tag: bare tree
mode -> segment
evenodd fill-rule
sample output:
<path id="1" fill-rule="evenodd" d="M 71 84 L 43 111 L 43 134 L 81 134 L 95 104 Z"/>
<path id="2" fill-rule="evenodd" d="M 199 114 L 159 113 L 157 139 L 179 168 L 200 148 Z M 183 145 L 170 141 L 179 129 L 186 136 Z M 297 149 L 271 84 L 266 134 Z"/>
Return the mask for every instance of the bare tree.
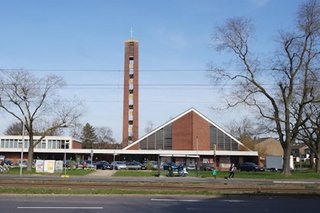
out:
<path id="1" fill-rule="evenodd" d="M 4 133 L 6 135 L 22 135 L 22 130 L 23 132 L 22 128 L 23 129 L 21 124 L 20 122 L 16 122 L 14 123 L 13 123 L 9 126 L 7 128 Z"/>
<path id="2" fill-rule="evenodd" d="M 240 136 L 243 135 L 249 135 L 250 137 L 254 137 L 257 133 L 257 131 L 255 127 L 255 125 L 247 116 L 239 121 L 232 121 L 227 127 L 227 128 L 232 135 L 238 138 L 242 137 Z"/>
<path id="3" fill-rule="evenodd" d="M 145 133 L 148 133 L 152 131 L 154 126 L 154 123 L 152 121 L 148 121 L 145 129 Z"/>
<path id="4" fill-rule="evenodd" d="M 315 0 L 310 0 L 303 4 L 298 10 L 297 17 L 296 32 L 281 32 L 279 40 L 280 47 L 278 52 L 273 55 L 273 59 L 271 63 L 266 64 L 252 52 L 249 43 L 254 30 L 253 26 L 250 20 L 243 18 L 234 18 L 227 20 L 225 24 L 216 28 L 216 32 L 213 38 L 217 51 L 230 50 L 239 60 L 240 64 L 237 71 L 211 67 L 212 75 L 216 81 L 225 80 L 230 80 L 235 82 L 236 88 L 230 94 L 227 106 L 232 107 L 242 104 L 255 108 L 261 117 L 266 123 L 271 124 L 270 130 L 277 134 L 284 150 L 284 158 L 283 173 L 287 175 L 291 174 L 290 169 L 290 157 L 292 144 L 296 141 L 300 127 L 307 121 L 302 116 L 306 106 L 315 100 L 312 82 L 318 81 L 319 72 L 319 68 L 320 10 L 319 2 Z"/>
<path id="5" fill-rule="evenodd" d="M 95 127 L 97 139 L 96 143 L 94 145 L 95 148 L 102 149 L 108 147 L 110 147 L 110 145 L 115 144 L 116 140 L 113 137 L 113 132 L 111 128 L 107 127 Z"/>
<path id="6" fill-rule="evenodd" d="M 0 108 L 17 119 L 22 124 L 23 124 L 28 134 L 29 140 L 27 171 L 31 171 L 33 158 L 34 148 L 41 140 L 51 132 L 66 125 L 70 125 L 79 118 L 80 114 L 77 110 L 79 105 L 79 102 L 71 102 L 70 103 L 61 101 L 61 99 L 55 99 L 57 90 L 61 88 L 64 84 L 64 80 L 60 77 L 55 75 L 49 75 L 45 77 L 39 78 L 27 71 L 23 70 L 19 70 L 15 71 L 2 71 L 0 81 Z M 42 130 L 40 139 L 35 141 L 34 139 L 36 122 L 41 119 L 47 120 L 48 126 Z"/>
<path id="7" fill-rule="evenodd" d="M 17 122 L 13 123 L 9 126 L 7 128 L 4 133 L 6 135 L 22 135 L 23 128 L 21 123 L 20 122 Z M 34 125 L 34 135 L 42 135 L 42 134 L 48 127 L 48 122 L 44 122 L 40 124 L 39 125 L 38 122 Z M 46 134 L 49 136 L 55 136 L 62 135 L 62 129 L 58 128 L 59 129 L 53 129 L 49 132 Z"/>
<path id="8" fill-rule="evenodd" d="M 113 137 L 113 132 L 111 128 L 107 127 L 95 127 L 96 131 L 97 139 L 98 137 L 98 142 L 103 143 L 115 143 L 115 139 Z"/>
<path id="9" fill-rule="evenodd" d="M 303 124 L 301 128 L 301 131 L 299 132 L 298 139 L 304 142 L 310 149 L 312 154 L 311 156 L 315 156 L 316 162 L 315 160 L 316 172 L 320 174 L 320 104 L 318 104 L 314 103 L 309 105 L 305 113 L 305 115 L 308 119 L 308 121 Z M 310 164 L 313 165 L 313 158 L 310 158 Z"/>
<path id="10" fill-rule="evenodd" d="M 254 150 L 254 138 L 256 135 L 256 130 L 254 125 L 252 121 L 248 118 L 244 118 L 238 122 L 234 121 L 228 125 L 227 129 L 229 129 L 229 132 L 234 136 L 248 148 L 252 150 Z M 241 149 L 246 150 L 248 150 L 243 147 L 241 147 Z"/>

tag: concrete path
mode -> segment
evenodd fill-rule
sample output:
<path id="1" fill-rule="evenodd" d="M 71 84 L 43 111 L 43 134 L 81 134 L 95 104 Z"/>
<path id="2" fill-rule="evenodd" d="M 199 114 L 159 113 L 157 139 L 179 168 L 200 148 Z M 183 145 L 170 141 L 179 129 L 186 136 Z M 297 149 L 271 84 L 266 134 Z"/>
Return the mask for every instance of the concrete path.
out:
<path id="1" fill-rule="evenodd" d="M 88 177 L 112 177 L 112 175 L 117 171 L 115 170 L 96 170 L 96 171 L 85 176 Z"/>

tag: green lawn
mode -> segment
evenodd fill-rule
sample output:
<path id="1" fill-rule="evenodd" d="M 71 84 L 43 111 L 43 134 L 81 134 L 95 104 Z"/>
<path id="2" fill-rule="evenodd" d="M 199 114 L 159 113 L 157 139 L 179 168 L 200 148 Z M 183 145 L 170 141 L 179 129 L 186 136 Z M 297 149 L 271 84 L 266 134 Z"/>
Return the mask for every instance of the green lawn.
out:
<path id="1" fill-rule="evenodd" d="M 93 172 L 94 172 L 94 170 L 86 169 L 67 169 L 66 172 L 67 175 L 72 176 L 84 176 Z M 64 172 L 60 173 L 36 173 L 34 168 L 33 167 L 32 172 L 28 172 L 27 173 L 26 168 L 23 168 L 22 174 L 25 175 L 37 174 L 42 175 L 40 174 L 48 175 L 59 176 L 64 174 Z M 13 167 L 5 174 L 15 175 L 19 175 L 20 173 L 20 168 L 18 167 Z"/>
<path id="2" fill-rule="evenodd" d="M 292 175 L 288 176 L 283 175 L 281 172 L 243 172 L 239 171 L 235 173 L 235 178 L 261 179 L 320 179 L 320 174 L 318 174 L 313 171 L 305 170 L 307 171 L 294 171 L 293 170 Z M 125 170 L 121 170 L 116 172 L 113 176 L 121 177 L 153 177 L 157 175 L 159 173 L 156 171 L 149 171 L 151 170 L 143 171 L 135 171 Z M 189 171 L 188 177 L 192 177 L 213 178 L 213 177 L 210 171 Z M 218 174 L 217 178 L 223 178 L 229 175 L 229 173 L 224 171 L 219 171 Z M 163 177 L 167 175 L 167 171 L 165 171 L 161 170 L 160 173 Z"/>

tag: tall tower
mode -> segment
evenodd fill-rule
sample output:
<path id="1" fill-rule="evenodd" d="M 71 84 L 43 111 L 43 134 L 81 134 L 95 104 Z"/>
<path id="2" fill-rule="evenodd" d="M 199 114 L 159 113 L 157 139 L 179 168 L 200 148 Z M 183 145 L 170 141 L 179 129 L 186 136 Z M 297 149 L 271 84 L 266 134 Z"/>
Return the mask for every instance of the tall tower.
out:
<path id="1" fill-rule="evenodd" d="M 138 41 L 131 38 L 125 42 L 124 77 L 124 85 L 123 108 L 123 129 L 122 146 L 125 147 L 130 144 L 134 141 L 138 139 L 138 89 L 139 85 L 138 80 L 139 75 L 138 64 L 139 55 L 138 54 Z"/>

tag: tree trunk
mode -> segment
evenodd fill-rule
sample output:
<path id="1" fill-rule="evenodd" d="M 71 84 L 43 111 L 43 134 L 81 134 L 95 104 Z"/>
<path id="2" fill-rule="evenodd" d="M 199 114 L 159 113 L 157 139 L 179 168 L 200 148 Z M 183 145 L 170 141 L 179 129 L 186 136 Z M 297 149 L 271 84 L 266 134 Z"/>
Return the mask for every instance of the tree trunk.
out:
<path id="1" fill-rule="evenodd" d="M 316 167 L 316 173 L 318 173 L 319 175 L 320 171 L 320 153 L 318 153 L 315 155 L 316 159 L 316 163 L 315 161 Z"/>
<path id="2" fill-rule="evenodd" d="M 29 132 L 29 142 L 28 155 L 27 168 L 27 172 L 31 172 L 32 170 L 33 156 L 34 152 L 33 141 L 33 134 Z"/>
<path id="3" fill-rule="evenodd" d="M 315 158 L 315 154 L 311 151 L 310 156 L 309 160 L 310 158 L 310 162 L 308 163 L 310 163 L 310 167 L 311 169 L 315 169 L 315 164 L 313 160 Z"/>
<path id="4" fill-rule="evenodd" d="M 290 143 L 286 142 L 286 145 L 284 149 L 283 165 L 283 174 L 286 175 L 291 175 L 290 164 L 291 148 L 291 147 Z"/>

